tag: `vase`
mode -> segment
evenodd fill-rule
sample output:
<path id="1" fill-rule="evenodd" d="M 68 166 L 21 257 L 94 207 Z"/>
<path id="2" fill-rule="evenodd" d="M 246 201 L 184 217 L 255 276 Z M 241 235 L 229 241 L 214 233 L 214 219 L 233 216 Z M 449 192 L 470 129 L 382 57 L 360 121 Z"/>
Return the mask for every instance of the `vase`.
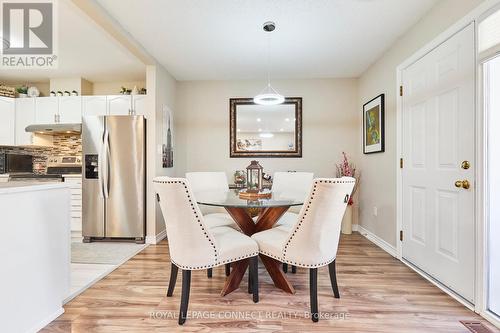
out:
<path id="1" fill-rule="evenodd" d="M 342 220 L 341 226 L 341 230 L 342 234 L 352 234 L 352 218 L 353 210 L 352 205 L 347 205 L 344 216 Z"/>

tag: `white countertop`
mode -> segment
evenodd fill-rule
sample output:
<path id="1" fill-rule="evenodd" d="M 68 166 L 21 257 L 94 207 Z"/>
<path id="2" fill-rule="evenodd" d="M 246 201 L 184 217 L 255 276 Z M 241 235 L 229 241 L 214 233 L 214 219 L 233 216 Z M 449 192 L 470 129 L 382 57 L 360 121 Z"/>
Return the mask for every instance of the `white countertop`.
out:
<path id="1" fill-rule="evenodd" d="M 6 182 L 4 183 L 0 183 L 0 194 L 2 194 L 36 191 L 51 189 L 62 188 L 66 188 L 69 186 L 63 182 Z"/>
<path id="2" fill-rule="evenodd" d="M 82 174 L 63 174 L 62 177 L 65 178 L 82 178 Z"/>

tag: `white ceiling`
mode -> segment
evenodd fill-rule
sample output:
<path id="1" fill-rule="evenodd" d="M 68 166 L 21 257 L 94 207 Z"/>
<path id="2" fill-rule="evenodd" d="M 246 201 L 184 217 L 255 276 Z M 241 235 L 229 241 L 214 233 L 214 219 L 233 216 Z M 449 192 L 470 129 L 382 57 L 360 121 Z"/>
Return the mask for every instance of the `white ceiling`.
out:
<path id="1" fill-rule="evenodd" d="M 45 81 L 51 78 L 82 77 L 93 82 L 132 81 L 145 79 L 145 66 L 127 50 L 113 39 L 84 13 L 68 1 L 58 1 L 58 49 L 59 66 L 55 70 L 1 70 L 0 75 L 0 81 L 20 82 L 24 81 L 35 82 Z"/>
<path id="2" fill-rule="evenodd" d="M 268 20 L 276 21 L 277 28 L 271 35 L 271 59 L 272 77 L 285 78 L 358 77 L 372 63 L 402 34 L 420 19 L 438 0 L 234 0 L 96 0 L 130 33 L 173 75 L 179 80 L 236 79 L 253 79 L 266 77 L 266 37 L 261 25 Z"/>

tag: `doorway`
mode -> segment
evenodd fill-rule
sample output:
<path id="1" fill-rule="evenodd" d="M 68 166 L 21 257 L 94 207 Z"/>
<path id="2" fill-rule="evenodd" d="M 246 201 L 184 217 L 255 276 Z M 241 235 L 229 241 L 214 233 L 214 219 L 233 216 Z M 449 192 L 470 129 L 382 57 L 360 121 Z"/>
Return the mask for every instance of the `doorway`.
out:
<path id="1" fill-rule="evenodd" d="M 401 71 L 401 79 L 404 93 L 401 100 L 402 134 L 401 151 L 405 166 L 401 169 L 402 245 L 402 258 L 406 261 L 468 302 L 474 304 L 475 241 L 474 237 L 475 221 L 474 215 L 475 135 L 474 125 L 475 117 L 474 91 L 475 87 L 474 25 L 472 22 Z"/>

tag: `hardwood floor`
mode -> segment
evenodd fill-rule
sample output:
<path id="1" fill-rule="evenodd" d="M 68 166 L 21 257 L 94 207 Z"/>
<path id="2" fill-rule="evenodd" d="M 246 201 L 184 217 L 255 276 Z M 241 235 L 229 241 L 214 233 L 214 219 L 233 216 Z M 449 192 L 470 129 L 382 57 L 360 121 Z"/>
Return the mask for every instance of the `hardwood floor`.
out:
<path id="1" fill-rule="evenodd" d="M 219 296 L 225 279 L 224 266 L 214 269 L 213 278 L 208 280 L 205 269 L 193 272 L 189 307 L 190 315 L 199 318 L 189 318 L 182 328 L 177 323 L 180 299 L 181 273 L 173 297 L 166 297 L 170 268 L 167 243 L 163 241 L 158 246 L 150 246 L 66 305 L 64 314 L 40 332 L 177 332 L 290 332 L 294 331 L 357 332 L 469 332 L 458 320 L 479 320 L 495 332 L 494 328 L 483 319 L 448 296 L 360 235 L 342 236 L 337 261 L 337 274 L 341 299 L 334 299 L 328 273 L 328 266 L 318 270 L 318 292 L 319 310 L 322 315 L 318 323 L 313 323 L 307 316 L 309 309 L 309 271 L 298 267 L 297 274 L 288 273 L 287 277 L 295 288 L 297 294 L 292 295 L 275 288 L 261 261 L 259 267 L 260 302 L 255 305 L 247 291 L 246 278 L 239 289 L 224 297 Z"/>

